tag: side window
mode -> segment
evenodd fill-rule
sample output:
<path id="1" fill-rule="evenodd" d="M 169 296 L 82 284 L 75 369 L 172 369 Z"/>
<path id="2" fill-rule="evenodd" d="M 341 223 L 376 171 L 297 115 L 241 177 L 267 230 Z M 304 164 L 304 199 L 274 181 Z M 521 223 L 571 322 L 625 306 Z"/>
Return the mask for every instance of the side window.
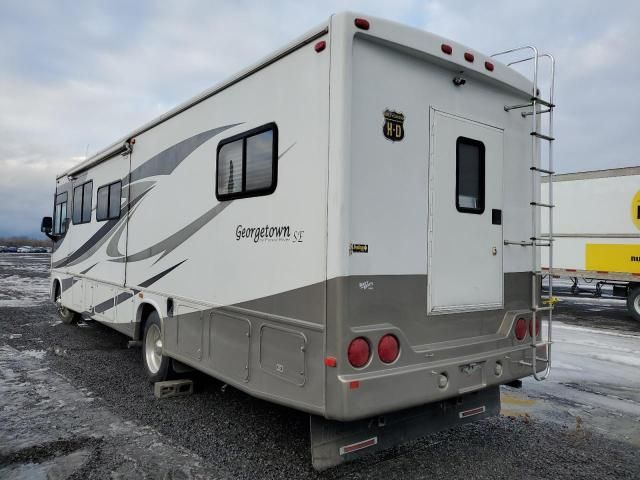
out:
<path id="1" fill-rule="evenodd" d="M 54 214 L 53 223 L 53 235 L 63 235 L 66 231 L 67 210 L 68 196 L 67 192 L 63 192 L 55 196 Z"/>
<path id="2" fill-rule="evenodd" d="M 91 221 L 92 195 L 93 182 L 89 181 L 74 188 L 73 201 L 73 224 L 89 223 Z"/>
<path id="3" fill-rule="evenodd" d="M 111 184 L 105 185 L 98 188 L 97 195 L 96 220 L 101 221 L 120 218 L 121 208 L 121 181 L 118 181 Z"/>
<path id="4" fill-rule="evenodd" d="M 485 147 L 483 143 L 479 141 L 464 137 L 458 137 L 456 144 L 456 208 L 459 212 L 477 214 L 483 214 L 485 207 Z"/>
<path id="5" fill-rule="evenodd" d="M 277 178 L 278 134 L 276 123 L 272 123 L 221 141 L 218 147 L 216 166 L 216 197 L 220 200 L 225 200 L 271 194 L 276 190 Z"/>

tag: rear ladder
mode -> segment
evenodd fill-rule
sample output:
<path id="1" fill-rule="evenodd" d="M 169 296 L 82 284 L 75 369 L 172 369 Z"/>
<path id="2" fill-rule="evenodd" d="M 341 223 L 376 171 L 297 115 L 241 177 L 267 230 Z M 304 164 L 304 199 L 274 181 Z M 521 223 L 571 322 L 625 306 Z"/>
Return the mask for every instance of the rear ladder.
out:
<path id="1" fill-rule="evenodd" d="M 553 152 L 554 134 L 553 130 L 555 59 L 551 54 L 540 54 L 534 46 L 525 46 L 496 53 L 492 57 L 529 52 L 529 56 L 511 61 L 507 66 L 528 62 L 532 62 L 533 69 L 532 90 L 529 102 L 521 104 L 504 106 L 504 111 L 525 110 L 520 112 L 523 118 L 530 116 L 532 124 L 530 135 L 532 139 L 530 172 L 531 176 L 532 197 L 530 202 L 531 212 L 532 235 L 528 241 L 504 241 L 504 245 L 518 245 L 524 247 L 531 247 L 532 297 L 531 313 L 532 317 L 530 331 L 537 334 L 531 336 L 531 362 L 522 361 L 518 363 L 531 367 L 533 377 L 539 381 L 545 380 L 549 375 L 551 367 L 551 355 L 553 308 L 556 300 L 553 296 L 553 281 L 551 273 L 553 266 L 553 183 L 554 171 Z M 550 80 L 548 100 L 543 99 L 538 88 L 539 59 L 549 60 Z M 548 283 L 548 293 L 544 299 L 538 289 L 544 274 L 540 266 L 539 257 L 539 247 L 548 248 L 549 262 L 547 271 Z M 548 209 L 548 234 L 543 236 L 540 231 L 540 223 L 539 218 L 541 209 Z M 546 311 L 548 318 L 546 339 L 537 333 L 537 322 Z M 540 198 L 539 189 L 540 179 L 543 174 L 548 180 L 547 200 L 543 202 Z M 541 142 L 548 142 L 547 168 L 542 168 Z M 540 117 L 543 113 L 548 115 L 548 132 L 540 131 Z M 545 368 L 539 375 L 537 366 L 537 362 L 545 363 Z M 538 357 L 538 350 L 544 348 L 545 357 Z"/>

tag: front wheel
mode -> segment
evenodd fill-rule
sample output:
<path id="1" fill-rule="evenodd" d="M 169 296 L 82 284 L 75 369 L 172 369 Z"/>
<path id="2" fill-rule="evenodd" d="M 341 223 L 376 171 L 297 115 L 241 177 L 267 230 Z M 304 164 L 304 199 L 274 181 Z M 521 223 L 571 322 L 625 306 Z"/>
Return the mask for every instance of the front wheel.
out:
<path id="1" fill-rule="evenodd" d="M 149 315 L 145 324 L 142 346 L 142 351 L 143 361 L 146 373 L 151 383 L 163 381 L 169 378 L 171 373 L 171 359 L 163 354 L 162 326 L 159 316 L 156 311 Z"/>
<path id="2" fill-rule="evenodd" d="M 640 286 L 636 286 L 635 288 L 629 290 L 627 298 L 627 307 L 631 315 L 635 320 L 640 321 Z"/>
<path id="3" fill-rule="evenodd" d="M 58 315 L 63 323 L 68 325 L 73 323 L 77 318 L 77 313 L 73 311 L 68 309 L 62 305 L 60 289 L 56 290 L 55 304 L 57 309 Z"/>

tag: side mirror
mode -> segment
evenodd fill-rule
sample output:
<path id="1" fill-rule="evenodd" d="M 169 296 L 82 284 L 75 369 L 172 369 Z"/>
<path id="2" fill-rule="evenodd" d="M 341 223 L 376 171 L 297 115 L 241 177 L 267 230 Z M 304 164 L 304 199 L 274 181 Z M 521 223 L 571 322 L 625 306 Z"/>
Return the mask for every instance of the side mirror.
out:
<path id="1" fill-rule="evenodd" d="M 52 217 L 43 217 L 41 224 L 41 232 L 46 234 L 50 234 L 51 233 L 53 228 L 53 224 Z"/>

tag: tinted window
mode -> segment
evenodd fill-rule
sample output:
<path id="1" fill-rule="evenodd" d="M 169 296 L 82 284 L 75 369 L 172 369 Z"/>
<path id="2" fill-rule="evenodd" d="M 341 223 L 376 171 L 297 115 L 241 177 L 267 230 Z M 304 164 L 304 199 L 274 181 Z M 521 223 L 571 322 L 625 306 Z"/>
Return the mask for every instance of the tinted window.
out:
<path id="1" fill-rule="evenodd" d="M 107 219 L 108 215 L 108 211 L 109 201 L 108 197 L 109 195 L 109 190 L 108 186 L 103 186 L 98 189 L 97 194 L 96 221 L 101 221 Z"/>
<path id="2" fill-rule="evenodd" d="M 268 131 L 246 138 L 246 190 L 257 190 L 269 188 L 272 184 L 273 162 L 273 131 Z"/>
<path id="3" fill-rule="evenodd" d="M 98 221 L 102 221 L 110 219 L 116 219 L 120 217 L 121 197 L 121 181 L 119 181 L 111 184 L 102 186 L 98 189 L 97 196 L 96 219 Z"/>
<path id="4" fill-rule="evenodd" d="M 484 189 L 485 177 L 485 148 L 483 143 L 479 141 L 463 137 L 457 138 L 456 153 L 456 207 L 459 212 L 480 214 L 484 212 L 484 199 L 485 193 Z"/>
<path id="5" fill-rule="evenodd" d="M 277 181 L 277 126 L 272 123 L 222 141 L 218 147 L 216 187 L 216 195 L 218 199 L 222 200 L 271 194 L 275 189 Z"/>
<path id="6" fill-rule="evenodd" d="M 217 182 L 219 195 L 227 195 L 242 192 L 243 188 L 242 182 L 243 160 L 243 140 L 239 140 L 223 145 L 218 152 L 218 177 Z"/>
<path id="7" fill-rule="evenodd" d="M 121 200 L 121 182 L 116 182 L 109 187 L 109 218 L 120 218 Z"/>
<path id="8" fill-rule="evenodd" d="M 86 223 L 91 222 L 92 196 L 92 180 L 74 188 L 73 209 L 73 224 Z"/>
<path id="9" fill-rule="evenodd" d="M 58 194 L 55 198 L 55 202 L 53 224 L 53 234 L 64 234 L 66 230 L 67 210 L 67 202 L 68 196 L 66 192 Z"/>

